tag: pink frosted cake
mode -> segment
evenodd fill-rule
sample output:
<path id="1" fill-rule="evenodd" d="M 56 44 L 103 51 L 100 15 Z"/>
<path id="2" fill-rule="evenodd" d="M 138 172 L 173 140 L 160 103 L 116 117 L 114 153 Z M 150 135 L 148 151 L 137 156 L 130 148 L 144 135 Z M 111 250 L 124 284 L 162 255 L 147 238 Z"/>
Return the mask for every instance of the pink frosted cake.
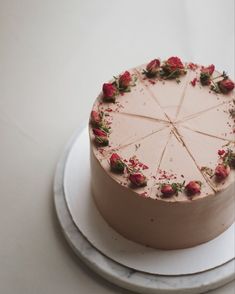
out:
<path id="1" fill-rule="evenodd" d="M 100 212 L 106 221 L 117 231 L 128 239 L 154 248 L 167 249 L 187 248 L 209 241 L 223 232 L 234 222 L 235 154 L 235 117 L 234 84 L 224 71 L 221 75 L 216 71 L 214 65 L 205 67 L 192 63 L 182 63 L 178 57 L 172 57 L 165 61 L 153 60 L 147 64 L 126 71 L 109 82 L 104 84 L 102 92 L 95 101 L 91 114 L 89 131 L 91 148 L 90 153 L 93 197 Z"/>

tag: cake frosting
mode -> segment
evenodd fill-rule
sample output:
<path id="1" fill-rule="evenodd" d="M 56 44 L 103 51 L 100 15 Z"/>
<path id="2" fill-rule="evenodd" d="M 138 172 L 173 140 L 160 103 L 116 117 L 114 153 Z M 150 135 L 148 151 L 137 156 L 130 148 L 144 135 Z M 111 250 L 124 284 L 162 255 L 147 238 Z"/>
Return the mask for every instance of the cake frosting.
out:
<path id="1" fill-rule="evenodd" d="M 97 98 L 93 106 L 90 123 L 90 154 L 93 196 L 100 212 L 106 221 L 121 234 L 131 240 L 151 247 L 163 249 L 174 249 L 191 247 L 205 242 L 214 238 L 224 231 L 234 222 L 235 156 L 234 150 L 235 144 L 234 131 L 235 110 L 234 99 L 234 84 L 224 71 L 221 75 L 213 65 L 206 67 L 191 63 L 182 63 L 178 57 L 172 57 L 162 62 L 158 59 L 124 72 L 113 80 L 103 85 L 103 90 Z"/>

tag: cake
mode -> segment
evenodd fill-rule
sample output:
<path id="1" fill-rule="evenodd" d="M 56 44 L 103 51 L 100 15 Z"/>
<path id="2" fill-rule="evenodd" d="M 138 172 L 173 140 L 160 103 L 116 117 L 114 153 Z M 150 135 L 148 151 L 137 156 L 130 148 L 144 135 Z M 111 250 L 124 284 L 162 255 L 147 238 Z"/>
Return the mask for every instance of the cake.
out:
<path id="1" fill-rule="evenodd" d="M 93 105 L 89 124 L 91 177 L 92 194 L 99 211 L 108 224 L 127 239 L 148 246 L 159 249 L 180 249 L 199 245 L 216 237 L 233 224 L 235 211 L 234 206 L 235 190 L 235 114 L 234 83 L 225 72 L 219 74 L 214 65 L 202 66 L 191 62 L 183 63 L 179 57 L 171 57 L 163 62 L 156 58 L 148 63 L 131 69 L 122 73 L 103 85 L 103 89 Z"/>

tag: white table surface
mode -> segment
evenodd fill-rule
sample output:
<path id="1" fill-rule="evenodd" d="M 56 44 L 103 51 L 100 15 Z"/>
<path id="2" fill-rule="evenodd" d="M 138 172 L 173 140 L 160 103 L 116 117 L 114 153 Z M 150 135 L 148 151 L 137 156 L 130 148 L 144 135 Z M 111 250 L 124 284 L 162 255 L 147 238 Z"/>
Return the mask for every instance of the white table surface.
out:
<path id="1" fill-rule="evenodd" d="M 115 74 L 132 66 L 159 56 L 165 58 L 172 55 L 179 55 L 185 60 L 192 60 L 206 64 L 215 63 L 220 70 L 226 69 L 229 73 L 234 70 L 234 0 L 166 0 L 162 1 L 152 0 L 139 1 L 129 0 L 71 0 L 67 1 L 53 0 L 0 0 L 0 294 L 47 294 L 51 293 L 82 294 L 94 293 L 99 294 L 130 293 L 108 283 L 93 273 L 76 258 L 63 238 L 54 212 L 52 187 L 55 168 L 60 155 L 73 132 L 87 119 L 92 103 L 102 84 Z M 219 294 L 234 294 L 235 285 L 233 281 L 224 287 L 210 293 Z"/>

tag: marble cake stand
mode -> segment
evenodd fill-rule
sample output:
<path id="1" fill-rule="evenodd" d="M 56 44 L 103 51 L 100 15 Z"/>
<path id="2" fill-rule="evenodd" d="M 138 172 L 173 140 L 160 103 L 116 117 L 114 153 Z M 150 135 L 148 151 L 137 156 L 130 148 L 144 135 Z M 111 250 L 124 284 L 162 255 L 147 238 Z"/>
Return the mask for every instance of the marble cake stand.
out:
<path id="1" fill-rule="evenodd" d="M 116 262 L 105 256 L 93 246 L 89 242 L 82 234 L 74 223 L 71 216 L 66 203 L 63 184 L 64 174 L 64 170 L 67 158 L 71 148 L 77 137 L 82 132 L 82 127 L 73 137 L 68 144 L 57 166 L 54 183 L 54 197 L 56 213 L 64 235 L 71 247 L 80 259 L 90 267 L 94 271 L 109 281 L 121 287 L 135 292 L 144 294 L 177 293 L 183 294 L 186 293 L 203 293 L 221 286 L 231 281 L 235 278 L 235 261 L 234 259 L 216 268 L 203 272 L 195 274 L 178 276 L 166 276 L 143 273 L 124 266 Z"/>

